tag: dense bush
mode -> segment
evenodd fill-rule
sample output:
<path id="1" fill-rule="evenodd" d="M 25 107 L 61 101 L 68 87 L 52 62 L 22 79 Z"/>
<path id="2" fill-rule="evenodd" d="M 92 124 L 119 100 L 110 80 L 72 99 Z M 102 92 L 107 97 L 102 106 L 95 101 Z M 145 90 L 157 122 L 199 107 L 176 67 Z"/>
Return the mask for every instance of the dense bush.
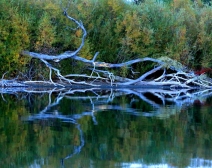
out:
<path id="1" fill-rule="evenodd" d="M 19 9 L 14 6 L 12 6 L 5 1 L 0 1 L 0 7 L 1 5 L 0 12 L 0 60 L 1 74 L 7 71 L 14 71 L 16 70 L 24 64 L 27 60 L 24 58 L 20 58 L 19 55 L 20 51 L 27 48 L 29 44 L 28 24 L 26 18 L 19 13 Z"/>
<path id="2" fill-rule="evenodd" d="M 34 69 L 38 67 L 43 67 L 43 65 L 29 58 L 19 56 L 20 50 L 27 50 L 51 54 L 56 54 L 68 50 L 74 50 L 80 45 L 82 32 L 62 14 L 62 8 L 68 8 L 68 14 L 83 22 L 88 32 L 88 34 L 85 45 L 79 54 L 84 58 L 91 59 L 95 52 L 99 51 L 98 60 L 115 63 L 129 60 L 134 58 L 150 56 L 155 58 L 163 56 L 168 56 L 181 62 L 193 68 L 200 66 L 208 67 L 212 66 L 212 21 L 210 16 L 212 16 L 212 8 L 208 3 L 203 3 L 199 0 L 194 2 L 190 0 L 179 0 L 175 1 L 169 0 L 165 1 L 153 0 L 144 1 L 137 5 L 120 0 L 79 0 L 73 1 L 41 0 L 35 0 L 31 1 L 25 0 L 1 0 L 0 19 L 0 58 L 1 74 L 8 71 L 12 73 L 17 72 L 17 70 L 26 72 L 28 68 L 34 65 Z M 62 63 L 63 67 L 63 72 L 69 73 L 77 69 L 70 65 L 70 60 L 67 60 Z M 43 68 L 39 68 L 37 75 L 47 69 Z M 140 71 L 143 69 L 136 67 Z M 126 68 L 123 73 L 126 74 Z"/>

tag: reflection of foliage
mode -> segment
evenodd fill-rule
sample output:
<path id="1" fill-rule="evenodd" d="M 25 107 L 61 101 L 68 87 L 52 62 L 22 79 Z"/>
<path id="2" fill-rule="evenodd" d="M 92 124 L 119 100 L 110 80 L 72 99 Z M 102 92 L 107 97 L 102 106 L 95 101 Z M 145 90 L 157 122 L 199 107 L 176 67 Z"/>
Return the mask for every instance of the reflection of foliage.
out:
<path id="1" fill-rule="evenodd" d="M 5 167 L 2 165 L 9 165 L 13 162 L 19 163 L 18 162 L 18 158 L 15 157 L 18 149 L 22 149 L 26 151 L 28 147 L 26 146 L 25 142 L 27 135 L 27 125 L 23 125 L 19 119 L 19 116 L 25 115 L 27 114 L 25 110 L 22 106 L 24 105 L 24 101 L 16 102 L 14 97 L 13 97 L 8 96 L 4 98 L 8 101 L 6 105 L 4 101 L 0 101 L 1 112 L 0 117 L 0 134 L 1 138 L 0 140 L 1 152 L 0 157 L 1 162 L 0 163 L 1 167 Z M 11 158 L 15 159 L 12 162 L 10 158 Z M 30 161 L 31 159 L 29 154 L 29 156 L 28 155 Z M 7 155 L 10 154 L 10 157 Z"/>
<path id="2" fill-rule="evenodd" d="M 62 104 L 64 105 L 60 106 L 60 111 L 65 115 L 78 114 L 82 112 L 82 111 L 86 111 L 86 106 L 83 105 L 83 101 L 81 102 L 80 102 L 77 100 L 73 100 L 63 99 L 61 103 Z"/>
<path id="3" fill-rule="evenodd" d="M 0 144 L 1 150 L 0 159 L 0 163 L 1 167 L 11 167 L 12 164 L 16 167 L 30 166 L 35 160 L 39 160 L 46 157 L 45 163 L 46 162 L 54 167 L 57 165 L 57 167 L 61 166 L 57 159 L 55 160 L 54 158 L 61 158 L 67 156 L 70 152 L 74 150 L 74 145 L 79 145 L 79 132 L 73 127 L 69 124 L 63 124 L 58 120 L 41 120 L 34 123 L 24 124 L 21 120 L 22 117 L 28 115 L 28 111 L 24 106 L 26 102 L 24 100 L 18 101 L 13 97 L 6 96 L 7 104 L 1 100 L 0 103 L 0 112 L 1 110 L 0 119 L 0 137 L 1 135 Z M 42 99 L 39 97 L 34 97 L 35 99 L 33 106 L 36 109 L 31 109 L 31 112 L 35 112 L 40 105 L 43 106 L 44 101 L 37 101 Z"/>
<path id="4" fill-rule="evenodd" d="M 194 154 L 197 147 L 193 144 L 188 143 L 187 138 L 190 137 L 189 139 L 195 143 L 200 148 L 204 150 L 204 144 L 197 144 L 200 142 L 205 141 L 201 139 L 191 138 L 185 129 L 186 125 L 179 120 L 174 117 L 166 120 L 150 119 L 143 117 L 139 118 L 131 116 L 126 118 L 124 115 L 114 111 L 113 113 L 105 112 L 98 115 L 97 119 L 99 123 L 98 127 L 92 127 L 88 133 L 87 131 L 87 144 L 92 147 L 89 150 L 93 160 L 100 159 L 105 161 L 112 160 L 115 162 L 123 161 L 128 162 L 132 162 L 136 160 L 143 159 L 145 163 L 149 164 L 162 162 L 161 157 L 164 156 L 166 161 L 171 164 L 176 166 L 183 167 L 188 165 L 190 161 L 189 162 L 190 155 L 187 155 L 186 152 L 182 155 L 182 151 L 192 149 Z M 198 153 L 198 156 L 204 157 L 204 152 L 202 151 Z M 119 119 L 117 123 L 117 118 L 121 119 Z M 114 131 L 114 127 L 116 128 Z"/>
<path id="5" fill-rule="evenodd" d="M 0 144 L 1 148 L 0 161 L 0 165 L 6 167 L 13 164 L 19 167 L 30 166 L 36 159 L 41 164 L 39 160 L 44 159 L 44 164 L 49 166 L 60 167 L 60 158 L 64 158 L 72 152 L 80 143 L 79 130 L 75 128 L 75 125 L 61 122 L 56 116 L 61 115 L 69 117 L 78 116 L 82 115 L 77 121 L 81 128 L 84 134 L 85 144 L 80 154 L 63 161 L 66 166 L 76 166 L 88 164 L 91 159 L 94 163 L 94 167 L 108 166 L 108 161 L 113 165 L 123 162 L 130 162 L 137 161 L 142 159 L 145 164 L 158 163 L 162 162 L 161 158 L 165 159 L 164 161 L 177 167 L 183 167 L 188 166 L 191 158 L 196 156 L 202 158 L 211 159 L 211 148 L 212 134 L 211 130 L 212 126 L 211 122 L 212 116 L 210 111 L 211 105 L 211 100 L 207 99 L 203 104 L 197 100 L 195 105 L 191 107 L 182 108 L 181 112 L 164 119 L 153 117 L 136 116 L 134 112 L 141 113 L 145 111 L 151 113 L 153 109 L 150 105 L 139 99 L 139 97 L 131 94 L 127 95 L 120 95 L 108 102 L 101 98 L 101 94 L 103 95 L 108 92 L 101 91 L 98 98 L 92 98 L 94 92 L 76 94 L 76 97 L 84 97 L 81 99 L 74 99 L 73 95 L 68 95 L 57 104 L 48 109 L 47 114 L 55 115 L 55 118 L 37 119 L 24 124 L 20 119 L 32 115 L 36 116 L 39 110 L 45 109 L 45 105 L 48 105 L 49 95 L 34 95 L 30 98 L 18 101 L 12 96 L 6 95 L 4 99 L 8 102 L 0 101 L 0 137 L 1 135 Z M 93 122 L 91 116 L 87 115 L 83 116 L 82 114 L 87 114 L 94 109 L 94 115 L 98 125 Z M 171 106 L 164 106 L 160 110 L 172 110 Z M 132 113 L 127 113 L 129 108 L 134 110 Z M 51 98 L 54 99 L 57 97 L 54 93 Z M 96 108 L 92 109 L 92 103 Z M 29 109 L 30 104 L 32 105 Z"/>

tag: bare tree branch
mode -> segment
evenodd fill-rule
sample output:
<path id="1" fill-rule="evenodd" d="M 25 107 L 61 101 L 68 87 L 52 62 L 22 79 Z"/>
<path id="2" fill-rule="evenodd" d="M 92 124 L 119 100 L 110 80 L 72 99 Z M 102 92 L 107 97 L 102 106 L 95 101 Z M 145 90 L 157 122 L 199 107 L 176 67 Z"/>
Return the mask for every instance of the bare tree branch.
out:
<path id="1" fill-rule="evenodd" d="M 195 86 L 206 88 L 212 88 L 212 80 L 203 75 L 198 76 L 193 72 L 187 70 L 189 69 L 178 62 L 167 57 L 163 57 L 156 59 L 147 57 L 131 60 L 121 63 L 115 63 L 117 64 L 96 61 L 99 52 L 96 52 L 93 59 L 89 60 L 78 55 L 79 51 L 81 50 L 84 45 L 87 32 L 82 22 L 75 19 L 67 14 L 67 9 L 63 9 L 64 15 L 68 19 L 76 24 L 78 28 L 82 30 L 81 44 L 79 46 L 75 51 L 67 51 L 58 55 L 50 55 L 39 53 L 27 51 L 22 51 L 21 54 L 25 56 L 29 56 L 41 60 L 49 69 L 49 81 L 27 81 L 21 82 L 5 80 L 4 79 L 0 80 L 0 85 L 3 87 L 8 87 L 21 86 L 25 87 L 33 83 L 42 83 L 49 84 L 55 86 L 65 87 L 73 84 L 82 85 L 94 86 L 101 87 L 101 85 L 108 85 L 109 87 L 137 85 L 144 86 L 142 85 L 149 86 L 149 85 L 156 86 L 168 86 L 172 88 L 175 87 L 187 88 Z M 68 58 L 79 61 L 83 63 L 87 66 L 89 71 L 87 74 L 69 74 L 63 75 L 58 68 L 55 68 L 51 63 L 50 65 L 49 61 L 61 62 L 60 61 Z M 132 79 L 125 77 L 115 75 L 110 69 L 116 69 L 124 67 L 130 68 L 132 69 L 131 65 L 147 61 L 156 64 L 152 69 L 146 72 L 136 79 Z M 53 82 L 52 76 L 52 72 L 56 73 L 57 80 Z M 164 71 L 159 76 L 155 75 L 157 71 Z M 154 79 L 148 79 L 149 75 L 153 75 Z M 167 69 L 172 70 L 168 72 Z M 78 81 L 75 80 L 77 76 Z"/>

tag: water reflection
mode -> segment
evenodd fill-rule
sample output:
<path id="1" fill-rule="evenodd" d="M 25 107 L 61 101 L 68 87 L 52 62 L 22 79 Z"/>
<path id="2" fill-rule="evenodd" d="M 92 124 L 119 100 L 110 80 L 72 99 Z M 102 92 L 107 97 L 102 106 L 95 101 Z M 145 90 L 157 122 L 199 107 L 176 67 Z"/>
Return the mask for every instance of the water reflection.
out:
<path id="1" fill-rule="evenodd" d="M 96 89 L 78 89 L 66 90 L 62 88 L 50 90 L 39 88 L 36 90 L 25 90 L 22 88 L 21 92 L 15 93 L 10 90 L 4 91 L 1 100 L 0 131 L 1 140 L 0 144 L 2 148 L 0 167 L 40 167 L 44 166 L 55 167 L 162 167 L 210 167 L 212 156 L 211 147 L 212 135 L 212 118 L 210 110 L 211 106 L 211 90 L 191 90 L 187 89 L 175 90 L 149 89 L 112 89 L 106 90 Z"/>

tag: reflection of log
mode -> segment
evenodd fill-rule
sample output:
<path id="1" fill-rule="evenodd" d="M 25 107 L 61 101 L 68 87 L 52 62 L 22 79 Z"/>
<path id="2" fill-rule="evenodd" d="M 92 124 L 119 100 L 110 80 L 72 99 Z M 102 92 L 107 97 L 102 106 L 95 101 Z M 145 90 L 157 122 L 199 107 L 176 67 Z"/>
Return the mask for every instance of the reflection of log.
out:
<path id="1" fill-rule="evenodd" d="M 212 160 L 208 160 L 203 158 L 192 158 L 190 162 L 189 168 L 190 167 L 212 167 Z"/>
<path id="2" fill-rule="evenodd" d="M 97 112 L 108 110 L 114 110 L 123 111 L 133 115 L 142 115 L 147 116 L 147 114 L 152 115 L 157 115 L 163 112 L 166 104 L 171 102 L 174 107 L 179 110 L 184 106 L 188 106 L 189 104 L 193 104 L 196 100 L 203 101 L 208 97 L 212 95 L 212 90 L 196 90 L 188 89 L 174 90 L 152 89 L 125 89 L 109 90 L 102 94 L 98 94 L 99 91 L 94 89 L 90 89 L 72 90 L 74 91 L 69 90 L 57 91 L 58 90 L 49 91 L 49 102 L 47 106 L 42 110 L 33 116 L 29 116 L 27 120 L 46 119 L 53 119 L 51 118 L 59 119 L 65 122 L 70 122 L 76 124 L 77 120 L 85 116 L 91 116 L 94 122 L 97 123 L 94 114 Z M 53 107 L 58 106 L 60 102 L 63 98 L 70 99 L 74 99 L 87 101 L 89 111 L 83 111 L 79 114 L 67 115 L 65 116 L 61 114 L 61 112 L 53 110 L 52 111 Z M 112 105 L 108 103 L 111 102 L 117 97 L 123 96 L 124 95 L 133 95 L 139 99 L 145 102 L 153 107 L 151 114 L 147 112 L 142 111 L 138 111 L 138 109 L 134 109 L 131 107 L 126 107 L 124 108 L 118 104 Z M 73 94 L 79 93 L 88 92 L 93 93 L 93 96 L 76 96 Z M 58 92 L 58 97 L 52 102 L 51 94 L 54 92 Z M 156 97 L 159 101 L 156 101 Z M 39 93 L 39 91 L 36 92 Z"/>
<path id="3" fill-rule="evenodd" d="M 126 113 L 130 115 L 139 116 L 151 117 L 156 116 L 159 118 L 166 118 L 177 113 L 179 113 L 184 105 L 188 106 L 189 104 L 194 102 L 197 98 L 202 101 L 209 96 L 212 95 L 212 90 L 194 90 L 190 89 L 174 90 L 152 89 L 126 89 L 106 90 L 103 92 L 97 88 L 89 89 L 65 90 L 67 89 L 63 88 L 59 90 L 39 91 L 28 92 L 28 94 L 45 93 L 49 93 L 49 101 L 46 107 L 38 112 L 37 114 L 33 114 L 25 118 L 22 118 L 22 120 L 27 121 L 35 121 L 42 120 L 48 121 L 53 119 L 58 119 L 64 122 L 76 125 L 77 130 L 78 128 L 80 139 L 80 145 L 75 147 L 74 151 L 70 152 L 70 154 L 65 157 L 60 161 L 63 166 L 64 161 L 70 158 L 76 154 L 81 152 L 81 150 L 85 143 L 84 140 L 83 132 L 79 123 L 78 120 L 83 118 L 89 115 L 95 124 L 98 124 L 95 115 L 100 112 L 104 111 L 108 111 L 108 112 L 112 110 L 119 111 Z M 54 107 L 60 106 L 60 102 L 64 99 L 77 100 L 81 102 L 83 101 L 83 105 L 87 110 L 80 113 L 73 114 L 67 115 L 63 115 L 60 111 L 54 109 L 61 109 Z M 143 101 L 152 106 L 152 111 L 144 111 L 141 109 L 136 109 L 129 105 L 123 106 L 118 103 L 110 103 L 117 97 L 123 96 L 130 95 L 132 99 L 131 102 L 136 100 Z M 52 93 L 55 92 L 59 95 L 52 101 Z M 161 103 L 156 102 L 155 99 L 148 95 L 156 97 L 161 100 Z M 174 104 L 171 106 L 166 106 L 167 101 Z M 76 94 L 80 92 L 80 96 Z M 86 96 L 89 91 L 89 96 Z M 85 92 L 85 95 L 81 94 Z"/>

